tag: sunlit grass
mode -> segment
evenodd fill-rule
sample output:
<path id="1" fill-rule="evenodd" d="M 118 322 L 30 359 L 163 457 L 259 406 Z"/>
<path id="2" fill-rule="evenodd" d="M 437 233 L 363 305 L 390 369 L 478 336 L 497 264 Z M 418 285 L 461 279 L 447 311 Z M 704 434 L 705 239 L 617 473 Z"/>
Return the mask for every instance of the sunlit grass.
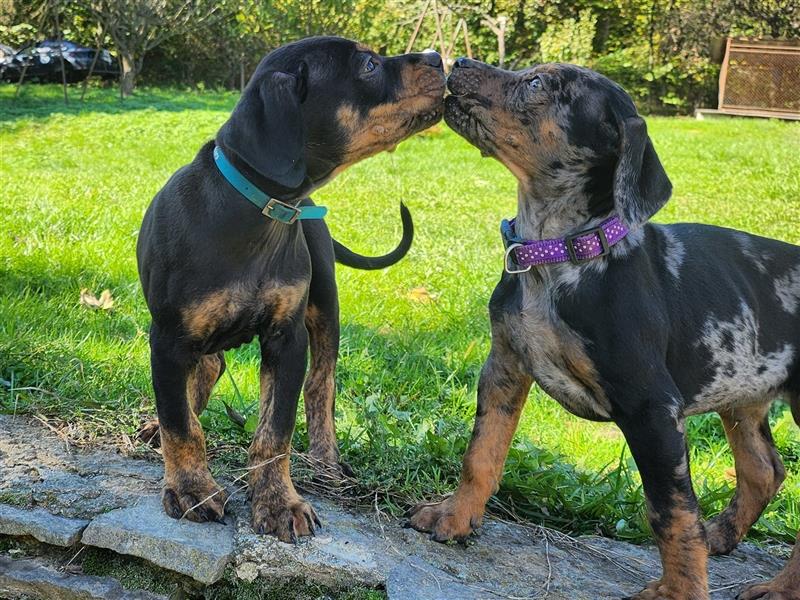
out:
<path id="1" fill-rule="evenodd" d="M 0 86 L 0 369 L 2 410 L 38 411 L 84 425 L 86 430 L 108 437 L 134 433 L 144 415 L 153 413 L 146 333 L 149 319 L 137 280 L 134 251 L 137 232 L 146 205 L 171 174 L 188 161 L 225 120 L 237 97 L 228 93 L 195 94 L 153 89 L 121 104 L 112 90 L 92 90 L 88 103 L 62 106 L 58 88 L 29 86 L 15 103 L 12 86 Z M 338 379 L 337 421 L 343 453 L 364 484 L 383 490 L 388 507 L 453 489 L 473 419 L 477 376 L 489 347 L 487 301 L 502 268 L 498 221 L 515 213 L 516 184 L 506 171 L 441 125 L 401 145 L 395 153 L 381 155 L 350 169 L 315 196 L 332 210 L 327 220 L 335 236 L 354 250 L 368 254 L 387 251 L 400 239 L 398 202 L 406 202 L 414 214 L 417 236 L 409 256 L 397 266 L 378 272 L 338 271 L 343 329 Z M 675 195 L 656 220 L 713 222 L 800 244 L 800 126 L 772 121 L 649 118 L 650 133 L 673 182 Z M 521 515 L 571 531 L 594 531 L 634 540 L 646 537 L 638 475 L 616 427 L 579 420 L 535 388 L 527 405 L 498 498 Z M 719 510 L 730 497 L 732 461 L 716 415 L 691 419 L 692 469 L 706 511 Z M 249 436 L 224 416 L 223 399 L 245 414 L 253 409 L 258 390 L 256 345 L 227 353 L 230 371 L 243 397 L 238 398 L 228 377 L 222 379 L 203 418 L 211 446 L 232 442 L 246 444 Z M 756 527 L 753 535 L 792 539 L 800 516 L 800 437 L 787 411 L 774 409 L 775 436 L 790 473 L 783 490 Z M 111 312 L 91 311 L 78 303 L 81 289 L 112 291 L 115 304 Z M 295 441 L 298 448 L 305 447 L 305 429 L 301 414 Z M 430 297 L 409 292 L 422 286 Z"/>

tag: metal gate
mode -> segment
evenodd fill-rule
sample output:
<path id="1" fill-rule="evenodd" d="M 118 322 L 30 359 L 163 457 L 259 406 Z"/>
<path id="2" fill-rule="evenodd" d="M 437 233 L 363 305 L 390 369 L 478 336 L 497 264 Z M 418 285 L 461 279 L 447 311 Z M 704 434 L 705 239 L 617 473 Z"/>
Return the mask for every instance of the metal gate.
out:
<path id="1" fill-rule="evenodd" d="M 720 76 L 718 110 L 723 113 L 794 119 L 800 119 L 800 40 L 776 40 L 728 38 Z"/>

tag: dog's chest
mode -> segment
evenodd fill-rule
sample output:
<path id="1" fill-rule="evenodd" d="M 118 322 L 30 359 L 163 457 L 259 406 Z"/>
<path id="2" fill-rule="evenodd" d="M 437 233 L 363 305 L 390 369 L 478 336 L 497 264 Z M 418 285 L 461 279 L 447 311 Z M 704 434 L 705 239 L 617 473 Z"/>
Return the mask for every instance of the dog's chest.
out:
<path id="1" fill-rule="evenodd" d="M 527 371 L 544 391 L 572 413 L 583 418 L 594 420 L 609 420 L 611 408 L 603 390 L 599 384 L 595 367 L 586 354 L 582 340 L 564 323 L 559 319 L 549 297 L 537 291 L 525 290 L 520 286 L 517 292 L 519 296 L 516 308 L 505 312 L 502 325 L 512 350 L 520 360 Z"/>
<path id="2" fill-rule="evenodd" d="M 208 352 L 236 347 L 251 340 L 258 334 L 264 334 L 270 324 L 278 325 L 294 316 L 301 307 L 306 296 L 308 285 L 306 280 L 284 283 L 272 282 L 259 285 L 239 283 L 205 294 L 184 308 L 182 312 L 184 330 L 197 343 L 207 348 Z"/>

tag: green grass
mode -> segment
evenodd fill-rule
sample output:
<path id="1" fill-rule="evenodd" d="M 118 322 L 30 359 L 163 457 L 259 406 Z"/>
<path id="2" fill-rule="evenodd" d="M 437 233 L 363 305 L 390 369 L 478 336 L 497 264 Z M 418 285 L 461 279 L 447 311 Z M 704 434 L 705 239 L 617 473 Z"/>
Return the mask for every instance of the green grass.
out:
<path id="1" fill-rule="evenodd" d="M 112 439 L 133 434 L 144 416 L 154 414 L 146 335 L 149 319 L 136 276 L 134 245 L 144 208 L 173 171 L 187 162 L 225 120 L 237 97 L 227 93 L 193 94 L 151 89 L 121 104 L 111 91 L 93 90 L 86 106 L 60 104 L 58 88 L 29 86 L 15 103 L 11 86 L 0 86 L 0 199 L 0 376 L 6 381 L 0 394 L 3 411 L 36 411 L 79 425 L 74 434 Z M 350 169 L 315 196 L 332 209 L 327 221 L 337 238 L 361 253 L 379 253 L 392 248 L 399 236 L 398 202 L 403 199 L 413 211 L 418 236 L 406 261 L 380 273 L 338 270 L 343 330 L 338 382 L 337 421 L 342 451 L 366 488 L 378 490 L 383 507 L 397 511 L 414 501 L 453 489 L 474 416 L 477 375 L 490 346 L 486 304 L 502 267 L 498 220 L 514 214 L 517 194 L 510 173 L 442 126 L 402 144 L 395 153 L 381 155 Z M 773 121 L 654 118 L 648 120 L 653 140 L 674 183 L 675 197 L 656 219 L 663 222 L 687 220 L 721 224 L 800 244 L 800 126 Z M 493 505 L 512 509 L 518 516 L 573 532 L 595 532 L 637 541 L 648 538 L 638 475 L 616 427 L 579 420 L 534 388 L 512 448 L 502 486 Z M 776 439 L 789 473 L 785 486 L 751 533 L 751 538 L 792 540 L 800 522 L 800 434 L 783 406 L 776 406 L 772 415 Z M 717 416 L 690 418 L 693 473 L 704 511 L 710 515 L 722 508 L 732 492 L 731 459 Z M 251 345 L 228 353 L 228 365 L 241 393 L 239 398 L 227 376 L 216 389 L 203 419 L 211 448 L 231 443 L 245 447 L 249 437 L 225 416 L 222 400 L 248 415 L 258 394 L 256 346 Z M 92 311 L 78 304 L 80 289 L 111 290 L 115 304 L 111 312 Z M 301 413 L 294 447 L 305 448 L 306 434 Z M 431 301 L 421 301 L 409 292 L 422 286 L 430 293 Z"/>

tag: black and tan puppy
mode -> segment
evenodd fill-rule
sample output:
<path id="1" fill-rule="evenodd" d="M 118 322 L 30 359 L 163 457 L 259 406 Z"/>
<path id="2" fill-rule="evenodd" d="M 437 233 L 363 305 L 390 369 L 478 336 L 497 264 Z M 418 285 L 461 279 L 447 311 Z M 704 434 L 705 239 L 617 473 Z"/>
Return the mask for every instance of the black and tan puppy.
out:
<path id="1" fill-rule="evenodd" d="M 570 65 L 545 65 L 514 73 L 460 58 L 449 78 L 445 122 L 483 152 L 500 160 L 519 180 L 517 221 L 505 228 L 507 267 L 491 298 L 492 349 L 480 376 L 476 422 L 456 493 L 440 503 L 416 506 L 411 512 L 410 525 L 440 541 L 465 538 L 480 524 L 487 500 L 498 488 L 507 451 L 533 381 L 575 415 L 598 421 L 614 421 L 622 430 L 641 473 L 652 527 L 662 558 L 663 576 L 634 597 L 641 599 L 697 600 L 708 598 L 707 555 L 731 552 L 775 495 L 785 474 L 771 437 L 767 416 L 771 402 L 782 395 L 800 420 L 800 247 L 736 231 L 698 224 L 656 225 L 647 222 L 671 196 L 671 185 L 631 99 L 620 87 L 596 72 Z M 703 524 L 690 477 L 684 426 L 686 416 L 711 411 L 719 412 L 736 461 L 737 489 L 728 509 Z M 776 580 L 744 591 L 739 598 L 800 599 L 800 557 L 796 554 Z"/>
<path id="2" fill-rule="evenodd" d="M 334 241 L 322 219 L 288 223 L 269 218 L 240 194 L 216 166 L 213 154 L 216 145 L 244 178 L 267 195 L 291 206 L 309 203 L 308 194 L 357 161 L 389 148 L 440 119 L 445 81 L 438 53 L 381 57 L 352 41 L 324 36 L 302 40 L 273 51 L 262 60 L 232 114 L 213 140 L 202 147 L 193 161 L 173 175 L 148 208 L 138 239 L 137 255 L 141 283 L 152 318 L 150 336 L 152 373 L 165 466 L 164 507 L 169 516 L 203 521 L 223 518 L 225 498 L 208 470 L 203 433 L 197 415 L 205 408 L 212 388 L 225 368 L 222 352 L 258 337 L 261 348 L 260 420 L 249 452 L 253 526 L 258 533 L 273 533 L 285 541 L 313 533 L 317 515 L 294 489 L 289 472 L 289 455 L 298 399 L 306 374 L 306 354 L 311 343 L 311 370 L 304 386 L 311 454 L 330 465 L 339 462 L 334 425 L 334 373 L 339 341 L 338 303 L 333 259 L 358 268 L 377 268 L 394 263 L 405 254 L 411 241 L 411 220 L 405 210 L 403 242 L 392 254 L 377 258 L 359 257 Z M 281 204 L 283 217 L 295 210 Z"/>

